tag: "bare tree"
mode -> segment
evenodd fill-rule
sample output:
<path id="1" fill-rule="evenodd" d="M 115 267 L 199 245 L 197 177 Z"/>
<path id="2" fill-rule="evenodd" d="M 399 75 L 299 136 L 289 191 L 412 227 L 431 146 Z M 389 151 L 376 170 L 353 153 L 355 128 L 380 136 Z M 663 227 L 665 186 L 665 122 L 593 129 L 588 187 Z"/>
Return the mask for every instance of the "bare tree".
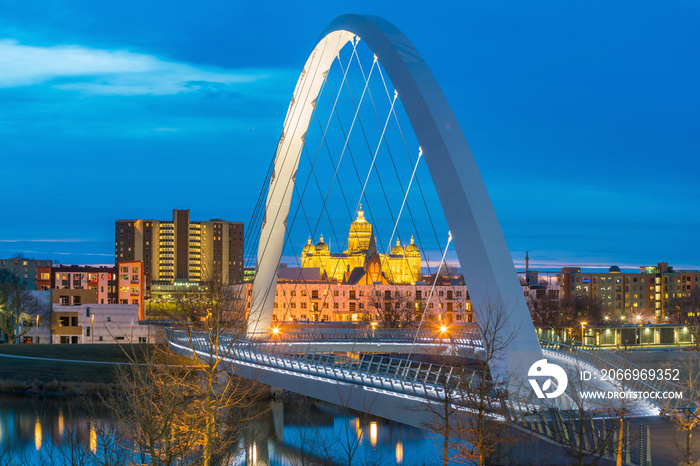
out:
<path id="1" fill-rule="evenodd" d="M 32 460 L 26 452 L 14 451 L 4 448 L 0 452 L 0 466 L 32 466 Z"/>
<path id="2" fill-rule="evenodd" d="M 202 450 L 204 466 L 211 464 L 212 458 L 220 453 L 228 445 L 225 441 L 231 434 L 231 429 L 239 425 L 245 416 L 240 413 L 251 406 L 260 390 L 252 383 L 232 375 L 226 371 L 232 371 L 234 366 L 230 363 L 235 346 L 245 330 L 245 306 L 241 294 L 245 288 L 225 285 L 217 280 L 211 280 L 206 284 L 203 292 L 182 293 L 177 297 L 175 318 L 185 319 L 177 327 L 188 336 L 191 347 L 192 363 L 197 375 L 196 382 L 189 384 L 194 396 L 194 406 L 199 412 L 198 418 L 202 424 L 195 427 L 198 433 L 197 441 Z M 210 351 L 204 355 L 195 351 L 194 340 L 203 338 Z M 229 416 L 232 410 L 238 411 L 235 424 Z"/>
<path id="3" fill-rule="evenodd" d="M 88 448 L 84 441 L 86 434 L 82 428 L 76 425 L 69 427 L 62 437 L 60 443 L 46 442 L 43 446 L 39 456 L 39 463 L 43 466 L 81 466 L 91 464 L 91 457 Z"/>
<path id="4" fill-rule="evenodd" d="M 315 437 L 310 441 L 310 445 L 316 445 L 315 451 L 329 464 L 342 464 L 350 466 L 354 464 L 366 466 L 377 466 L 383 463 L 389 453 L 386 451 L 372 450 L 369 456 L 361 457 L 360 448 L 369 435 L 371 442 L 374 435 L 378 433 L 377 421 L 368 413 L 374 403 L 375 398 L 367 399 L 361 411 L 355 411 L 351 409 L 351 392 L 342 394 L 340 387 L 336 387 L 339 404 L 339 414 L 343 417 L 338 429 L 334 429 L 328 434 L 323 434 L 317 428 Z"/>
<path id="5" fill-rule="evenodd" d="M 449 356 L 444 354 L 437 359 L 446 367 L 445 374 L 437 379 L 436 383 L 443 394 L 439 401 L 425 401 L 424 408 L 434 420 L 426 426 L 440 435 L 443 466 L 453 461 L 483 465 L 497 463 L 500 451 L 499 447 L 516 439 L 507 432 L 508 426 L 502 421 L 507 408 L 502 401 L 508 382 L 507 378 L 491 372 L 490 368 L 504 365 L 505 350 L 515 336 L 506 331 L 510 314 L 503 302 L 488 299 L 479 309 L 475 309 L 478 319 L 483 345 L 483 352 L 479 353 L 477 359 L 469 361 L 460 355 L 461 349 L 453 342 Z"/>
<path id="6" fill-rule="evenodd" d="M 460 267 L 458 263 L 445 263 L 442 268 L 441 276 L 451 279 L 463 279 L 463 275 Z"/>
<path id="7" fill-rule="evenodd" d="M 328 454 L 322 454 L 329 451 L 326 438 L 321 429 L 325 419 L 328 415 L 319 411 L 314 401 L 304 396 L 300 396 L 292 401 L 288 400 L 285 403 L 285 419 L 289 418 L 294 419 L 291 423 L 295 431 L 293 436 L 298 444 L 298 449 L 294 449 L 284 452 L 285 459 L 291 464 L 302 466 L 324 464 L 332 464 Z M 276 401 L 272 403 L 281 403 Z"/>
<path id="8" fill-rule="evenodd" d="M 20 339 L 32 329 L 36 323 L 37 319 L 44 319 L 48 316 L 49 310 L 47 306 L 43 304 L 29 291 L 24 289 L 15 275 L 6 270 L 0 270 L 0 334 L 6 335 L 9 344 L 11 344 Z"/>
<path id="9" fill-rule="evenodd" d="M 582 393 L 596 389 L 579 375 L 586 369 L 578 363 L 567 371 L 568 381 L 568 389 L 564 398 L 548 399 L 539 399 L 539 409 L 533 410 L 530 414 L 544 429 L 550 438 L 560 444 L 568 455 L 577 465 L 596 464 L 612 450 L 618 424 L 615 419 L 609 420 L 608 417 L 614 416 L 615 412 L 609 404 L 604 402 L 592 403 Z"/>
<path id="10" fill-rule="evenodd" d="M 382 326 L 386 328 L 399 328 L 404 326 L 413 320 L 415 313 L 415 303 L 412 299 L 398 291 L 392 292 L 387 290 L 381 297 L 374 294 L 369 298 L 367 306 L 371 313 L 375 313 Z"/>
<path id="11" fill-rule="evenodd" d="M 562 330 L 570 329 L 577 338 L 582 342 L 582 333 L 581 322 L 598 323 L 603 320 L 602 304 L 599 299 L 586 295 L 572 297 L 560 300 L 546 293 L 545 296 L 535 297 L 529 297 L 528 302 L 533 322 L 536 326 L 555 330 L 557 334 L 561 334 Z"/>
<path id="12" fill-rule="evenodd" d="M 693 338 L 696 350 L 700 350 L 700 288 L 694 288 L 691 292 L 683 296 L 676 296 L 668 300 L 666 304 L 666 312 L 670 322 L 674 324 L 687 326 Z"/>
<path id="13" fill-rule="evenodd" d="M 555 334 L 561 336 L 563 331 L 567 328 L 568 323 L 562 314 L 561 300 L 546 293 L 541 297 L 529 296 L 527 300 L 533 322 L 535 326 L 545 329 L 553 330 Z"/>
<path id="14" fill-rule="evenodd" d="M 133 365 L 118 368 L 117 375 L 119 384 L 117 391 L 105 399 L 119 430 L 129 436 L 129 442 L 120 442 L 121 448 L 133 448 L 136 455 L 141 457 L 143 463 L 155 466 L 168 466 L 176 464 L 191 464 L 195 441 L 194 434 L 188 426 L 188 420 L 194 417 L 194 413 L 190 408 L 190 391 L 188 385 L 180 382 L 190 377 L 191 369 L 175 364 L 170 364 L 151 355 L 147 365 Z"/>
<path id="15" fill-rule="evenodd" d="M 692 448 L 694 443 L 693 432 L 700 423 L 700 362 L 693 360 L 689 360 L 680 366 L 680 379 L 678 383 L 683 395 L 683 399 L 669 399 L 664 407 L 664 411 L 668 419 L 675 424 L 677 428 L 683 435 L 682 441 L 674 436 L 673 441 L 676 448 L 683 456 L 684 464 L 693 465 Z M 674 366 L 675 370 L 679 366 Z"/>
<path id="16" fill-rule="evenodd" d="M 488 299 L 476 311 L 484 350 L 480 355 L 475 370 L 472 374 L 464 370 L 458 370 L 462 402 L 469 410 L 462 418 L 461 432 L 464 441 L 459 443 L 457 449 L 458 459 L 473 461 L 480 465 L 489 464 L 497 460 L 499 444 L 506 442 L 506 424 L 500 421 L 498 417 L 505 416 L 507 408 L 502 402 L 509 381 L 505 375 L 492 373 L 490 369 L 494 367 L 505 367 L 506 350 L 516 335 L 507 331 L 511 314 L 504 303 L 499 300 Z"/>
<path id="17" fill-rule="evenodd" d="M 184 347 L 187 358 L 174 353 L 167 342 L 156 346 L 152 354 L 145 355 L 146 365 L 133 364 L 120 372 L 120 390 L 128 395 L 111 397 L 111 406 L 126 432 L 131 433 L 132 440 L 152 465 L 186 464 L 194 462 L 208 466 L 218 461 L 236 444 L 233 440 L 241 435 L 243 426 L 251 418 L 250 409 L 262 391 L 256 383 L 235 376 L 232 362 L 234 350 L 244 329 L 245 306 L 238 294 L 241 289 L 213 280 L 197 288 L 187 289 L 176 295 L 172 306 L 165 307 L 173 324 L 173 329 L 180 337 L 179 344 Z"/>

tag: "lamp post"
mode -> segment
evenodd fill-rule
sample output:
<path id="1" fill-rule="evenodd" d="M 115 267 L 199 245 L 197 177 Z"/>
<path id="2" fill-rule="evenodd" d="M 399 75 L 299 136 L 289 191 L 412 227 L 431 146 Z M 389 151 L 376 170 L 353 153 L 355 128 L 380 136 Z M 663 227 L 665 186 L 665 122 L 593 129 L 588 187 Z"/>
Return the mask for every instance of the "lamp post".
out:
<path id="1" fill-rule="evenodd" d="M 95 314 L 91 315 L 91 334 L 92 344 L 94 344 L 94 315 Z"/>
<path id="2" fill-rule="evenodd" d="M 36 318 L 36 327 L 35 336 L 36 334 L 35 344 L 38 344 L 39 342 L 38 332 L 39 324 L 39 315 L 37 315 Z"/>
<path id="3" fill-rule="evenodd" d="M 585 344 L 584 328 L 587 323 L 587 322 L 582 321 L 581 324 L 582 333 L 582 337 L 581 340 L 582 344 Z"/>

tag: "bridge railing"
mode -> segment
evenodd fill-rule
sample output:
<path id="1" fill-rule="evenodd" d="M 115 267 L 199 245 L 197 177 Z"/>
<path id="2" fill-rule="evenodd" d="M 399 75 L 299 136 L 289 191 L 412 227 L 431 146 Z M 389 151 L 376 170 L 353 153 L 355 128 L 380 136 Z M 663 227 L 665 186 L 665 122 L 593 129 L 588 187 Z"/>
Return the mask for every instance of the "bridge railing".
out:
<path id="1" fill-rule="evenodd" d="M 419 344 L 442 343 L 454 343 L 479 347 L 483 346 L 480 334 L 476 331 L 454 331 L 443 333 L 432 331 L 421 331 L 417 333 L 413 330 L 352 330 L 348 331 L 319 332 L 309 331 L 281 332 L 264 341 L 268 343 L 285 342 L 331 342 L 335 341 L 370 342 L 374 341 L 383 342 L 404 342 L 408 343 L 415 342 Z"/>
<path id="2" fill-rule="evenodd" d="M 241 342 L 227 336 L 219 336 L 218 341 L 222 354 L 227 354 L 231 362 L 279 369 L 308 376 L 318 376 L 344 382 L 362 385 L 409 395 L 444 401 L 446 388 L 456 383 L 453 367 L 374 354 L 360 353 L 349 356 L 317 351 L 300 352 L 285 348 L 248 342 Z M 206 357 L 215 350 L 206 333 L 169 330 L 168 335 L 170 341 L 179 345 L 187 350 L 197 352 L 200 357 Z M 478 376 L 474 371 L 467 374 L 470 381 L 475 381 Z"/>
<path id="3" fill-rule="evenodd" d="M 576 361 L 584 361 L 599 370 L 615 371 L 622 370 L 622 386 L 633 390 L 647 392 L 653 391 L 657 392 L 680 391 L 682 387 L 670 381 L 657 378 L 653 380 L 641 380 L 633 375 L 634 369 L 639 374 L 644 373 L 649 374 L 649 368 L 644 368 L 603 348 L 576 342 L 569 344 L 568 342 L 540 339 L 541 349 L 552 351 L 563 357 Z M 626 370 L 631 376 L 626 380 Z"/>

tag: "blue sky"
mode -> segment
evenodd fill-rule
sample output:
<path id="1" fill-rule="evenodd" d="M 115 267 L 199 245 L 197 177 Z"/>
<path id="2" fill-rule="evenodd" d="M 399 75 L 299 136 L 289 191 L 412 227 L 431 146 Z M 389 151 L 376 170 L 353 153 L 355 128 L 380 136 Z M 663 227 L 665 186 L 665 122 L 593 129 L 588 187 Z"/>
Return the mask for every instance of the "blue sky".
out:
<path id="1" fill-rule="evenodd" d="M 275 147 L 298 73 L 325 24 L 347 12 L 376 14 L 390 20 L 410 38 L 431 68 L 456 113 L 482 173 L 517 265 L 529 249 L 532 264 L 546 269 L 566 265 L 632 267 L 664 261 L 681 268 L 700 268 L 697 240 L 700 223 L 699 143 L 700 109 L 699 3 L 681 0 L 667 4 L 646 1 L 538 2 L 269 2 L 209 1 L 198 4 L 177 1 L 121 2 L 0 0 L 0 169 L 2 173 L 0 216 L 0 258 L 17 253 L 69 263 L 109 263 L 113 259 L 113 221 L 119 218 L 169 218 L 172 208 L 190 208 L 194 219 L 222 218 L 247 222 Z"/>

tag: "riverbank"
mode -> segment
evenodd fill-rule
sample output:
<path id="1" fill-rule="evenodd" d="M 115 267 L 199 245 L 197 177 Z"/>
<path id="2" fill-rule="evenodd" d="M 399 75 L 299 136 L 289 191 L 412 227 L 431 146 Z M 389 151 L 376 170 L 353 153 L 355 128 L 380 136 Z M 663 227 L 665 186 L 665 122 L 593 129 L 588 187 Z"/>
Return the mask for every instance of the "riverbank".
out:
<path id="1" fill-rule="evenodd" d="M 148 350 L 148 345 L 89 344 L 73 345 L 48 345 L 0 345 L 0 393 L 36 395 L 96 395 L 108 392 L 116 386 L 116 376 L 115 367 L 133 362 L 144 362 L 143 353 Z"/>

